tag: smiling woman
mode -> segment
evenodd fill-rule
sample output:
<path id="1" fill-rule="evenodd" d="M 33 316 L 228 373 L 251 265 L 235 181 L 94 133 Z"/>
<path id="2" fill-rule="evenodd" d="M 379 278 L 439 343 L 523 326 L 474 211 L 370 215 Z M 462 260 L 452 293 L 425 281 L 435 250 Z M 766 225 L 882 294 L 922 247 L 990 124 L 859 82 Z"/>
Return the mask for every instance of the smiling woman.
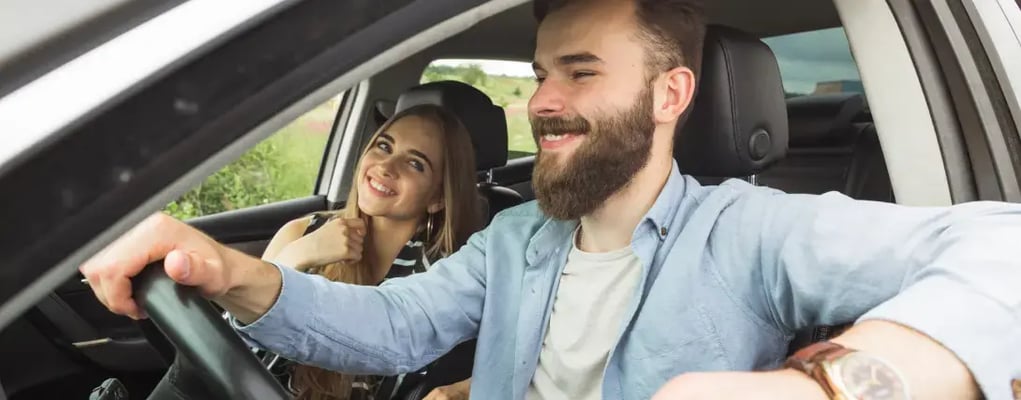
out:
<path id="1" fill-rule="evenodd" d="M 452 253 L 466 242 L 469 235 L 481 227 L 479 200 L 475 191 L 474 153 L 468 131 L 453 114 L 439 106 L 425 104 L 412 107 L 398 113 L 380 127 L 370 140 L 360 159 L 345 209 L 320 213 L 289 222 L 274 237 L 263 254 L 263 259 L 340 282 L 374 286 L 385 280 L 425 271 L 432 262 Z M 306 365 L 282 364 L 272 361 L 270 365 L 299 399 L 372 398 L 393 384 L 393 379 L 338 373 Z"/>

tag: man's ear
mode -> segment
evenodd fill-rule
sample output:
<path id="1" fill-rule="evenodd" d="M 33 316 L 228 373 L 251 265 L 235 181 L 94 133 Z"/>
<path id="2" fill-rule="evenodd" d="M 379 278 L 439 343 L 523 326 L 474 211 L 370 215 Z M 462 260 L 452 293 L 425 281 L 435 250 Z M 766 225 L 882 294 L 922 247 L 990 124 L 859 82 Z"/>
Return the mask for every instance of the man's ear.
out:
<path id="1" fill-rule="evenodd" d="M 655 84 L 654 105 L 654 117 L 657 124 L 662 124 L 676 121 L 692 103 L 696 84 L 695 74 L 691 69 L 681 66 L 662 73 Z"/>

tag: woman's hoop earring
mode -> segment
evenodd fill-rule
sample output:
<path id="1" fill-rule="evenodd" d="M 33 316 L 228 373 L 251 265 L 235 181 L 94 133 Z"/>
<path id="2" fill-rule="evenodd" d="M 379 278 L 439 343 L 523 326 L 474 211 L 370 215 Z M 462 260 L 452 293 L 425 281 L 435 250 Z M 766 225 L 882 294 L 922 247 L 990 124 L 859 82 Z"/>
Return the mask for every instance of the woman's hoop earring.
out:
<path id="1" fill-rule="evenodd" d="M 434 215 L 436 214 L 430 213 L 429 213 L 427 217 L 426 236 L 426 244 L 431 243 L 431 236 L 433 232 L 433 224 Z"/>

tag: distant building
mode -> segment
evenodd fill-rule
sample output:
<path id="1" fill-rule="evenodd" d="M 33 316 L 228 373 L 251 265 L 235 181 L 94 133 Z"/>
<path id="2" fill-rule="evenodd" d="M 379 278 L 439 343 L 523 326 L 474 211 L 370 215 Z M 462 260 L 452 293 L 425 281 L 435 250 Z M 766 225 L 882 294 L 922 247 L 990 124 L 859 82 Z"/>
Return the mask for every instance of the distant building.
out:
<path id="1" fill-rule="evenodd" d="M 864 93 L 864 89 L 861 80 L 838 80 L 836 81 L 818 82 L 812 94 L 844 93 Z"/>

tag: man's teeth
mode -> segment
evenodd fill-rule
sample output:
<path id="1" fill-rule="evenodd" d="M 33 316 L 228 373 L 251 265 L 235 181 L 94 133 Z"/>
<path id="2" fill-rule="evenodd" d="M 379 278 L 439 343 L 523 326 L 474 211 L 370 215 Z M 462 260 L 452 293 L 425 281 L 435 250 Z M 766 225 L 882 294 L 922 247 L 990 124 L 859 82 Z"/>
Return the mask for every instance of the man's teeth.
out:
<path id="1" fill-rule="evenodd" d="M 544 140 L 549 141 L 558 141 L 563 139 L 567 136 L 563 134 L 556 134 L 558 135 L 550 134 L 546 134 L 544 135 L 543 136 Z"/>
<path id="2" fill-rule="evenodd" d="M 388 187 L 381 184 L 370 178 L 369 182 L 370 186 L 371 186 L 375 189 L 386 194 L 394 194 L 394 192 L 389 188 Z"/>

